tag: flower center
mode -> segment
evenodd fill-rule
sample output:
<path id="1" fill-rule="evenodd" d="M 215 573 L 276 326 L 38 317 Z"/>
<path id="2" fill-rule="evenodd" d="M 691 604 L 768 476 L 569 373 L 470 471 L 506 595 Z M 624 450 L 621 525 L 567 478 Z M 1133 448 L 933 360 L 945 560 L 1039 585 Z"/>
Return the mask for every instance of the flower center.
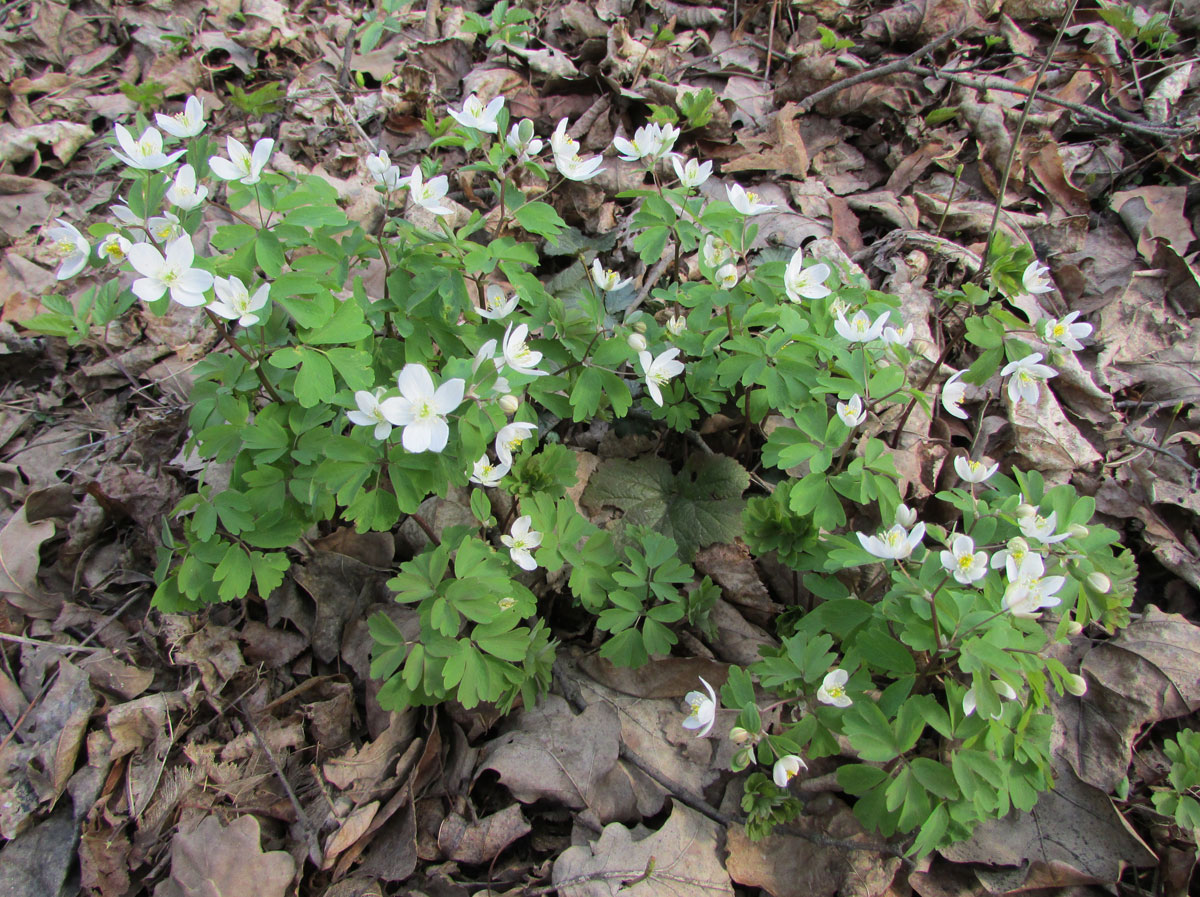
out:
<path id="1" fill-rule="evenodd" d="M 904 535 L 899 530 L 893 530 L 884 535 L 884 541 L 889 547 L 894 548 L 898 547 L 904 539 Z"/>
<path id="2" fill-rule="evenodd" d="M 837 699 L 843 697 L 845 694 L 845 687 L 836 685 L 827 688 L 826 690 L 830 697 Z"/>
<path id="3" fill-rule="evenodd" d="M 105 251 L 113 260 L 120 261 L 125 258 L 125 253 L 120 245 L 117 241 L 110 241 L 105 247 Z"/>
<path id="4" fill-rule="evenodd" d="M 1052 329 L 1052 335 L 1056 338 L 1061 338 L 1067 333 L 1067 329 L 1062 323 L 1057 323 Z"/>
<path id="5" fill-rule="evenodd" d="M 757 203 L 759 197 L 757 193 L 749 191 L 746 192 L 746 197 L 749 203 L 753 204 Z"/>
<path id="6" fill-rule="evenodd" d="M 417 406 L 415 413 L 415 417 L 421 420 L 430 420 L 436 417 L 436 412 L 431 402 L 427 401 L 421 401 Z"/>
<path id="7" fill-rule="evenodd" d="M 516 604 L 515 599 L 509 596 L 500 599 L 497 604 L 501 611 L 506 611 L 512 609 Z"/>
<path id="8" fill-rule="evenodd" d="M 72 254 L 77 251 L 76 244 L 70 240 L 59 240 L 56 245 L 56 251 L 61 256 L 66 256 Z"/>
<path id="9" fill-rule="evenodd" d="M 960 570 L 964 572 L 969 571 L 974 565 L 974 560 L 973 556 L 968 554 L 969 555 L 963 555 L 958 558 L 958 565 Z"/>

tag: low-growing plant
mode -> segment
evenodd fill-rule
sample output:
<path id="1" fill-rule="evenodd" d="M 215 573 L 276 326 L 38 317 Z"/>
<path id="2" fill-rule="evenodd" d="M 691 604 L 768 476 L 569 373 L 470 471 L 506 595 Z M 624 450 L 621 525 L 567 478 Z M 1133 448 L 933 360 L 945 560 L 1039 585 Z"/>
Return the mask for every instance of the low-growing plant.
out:
<path id="1" fill-rule="evenodd" d="M 1178 827 L 1188 834 L 1200 845 L 1200 731 L 1185 729 L 1179 732 L 1175 739 L 1165 739 L 1163 749 L 1171 765 L 1166 782 L 1153 790 L 1152 799 L 1155 809 L 1160 813 L 1171 818 Z"/>
<path id="2" fill-rule="evenodd" d="M 1050 784 L 1048 690 L 1081 692 L 1084 683 L 1045 650 L 1085 625 L 1111 630 L 1125 623 L 1134 567 L 1111 530 L 1092 522 L 1095 502 L 1066 485 L 956 452 L 945 489 L 922 501 L 928 514 L 906 504 L 892 449 L 915 407 L 964 419 L 975 402 L 1038 403 L 1056 353 L 1078 350 L 1092 329 L 1074 317 L 1029 323 L 1010 311 L 1005 298 L 1052 289 L 1030 250 L 996 241 L 987 285 L 967 285 L 940 297 L 957 334 L 980 351 L 974 363 L 946 378 L 953 341 L 931 365 L 900 318 L 899 298 L 872 289 L 861 275 L 796 250 L 757 249 L 755 217 L 773 207 L 737 184 L 705 194 L 713 163 L 673 154 L 680 130 L 651 123 L 614 142 L 621 157 L 643 166 L 644 186 L 619 195 L 635 205 L 633 249 L 647 267 L 666 261 L 665 277 L 643 300 L 598 255 L 612 246 L 569 227 L 546 199 L 551 168 L 570 182 L 592 179 L 605 160 L 583 155 L 564 118 L 545 142 L 530 121 L 511 122 L 503 100 L 469 97 L 443 121 L 429 120 L 434 150 L 451 147 L 468 158 L 459 175 L 487 182 L 494 214 L 454 209 L 436 155 L 403 175 L 383 151 L 367 155 L 384 222 L 369 234 L 340 209 L 336 190 L 320 176 L 287 176 L 271 169 L 273 141 L 210 143 L 198 100 L 139 136 L 116 129 L 126 200 L 87 238 L 66 221 L 49 231 L 63 256 L 59 279 L 103 268 L 109 277 L 75 304 L 58 295 L 29 326 L 80 344 L 140 300 L 155 315 L 174 304 L 201 309 L 228 351 L 210 354 L 194 369 L 187 450 L 229 474 L 220 490 L 202 474 L 162 533 L 154 605 L 175 613 L 278 588 L 290 566 L 289 545 L 334 523 L 387 532 L 408 516 L 427 532 L 428 545 L 389 580 L 397 601 L 415 611 L 408 627 L 381 613 L 369 620 L 384 707 L 458 700 L 462 705 L 532 703 L 549 687 L 556 644 L 527 576 L 540 567 L 554 574 L 594 624 L 602 657 L 629 666 L 672 651 L 684 626 L 710 637 L 719 587 L 690 566 L 701 548 L 738 539 L 792 571 L 793 606 L 777 620 L 779 643 L 746 668 L 733 667 L 722 689 L 689 694 L 687 726 L 707 737 L 722 712 L 731 719 L 750 835 L 761 837 L 802 810 L 788 783 L 813 760 L 853 751 L 836 775 L 864 824 L 922 853 L 967 835 L 978 822 L 1030 807 Z M 655 435 L 664 452 L 606 461 L 592 474 L 581 502 L 621 513 L 603 530 L 567 494 L 576 484 L 575 453 L 556 442 L 570 426 L 600 419 Z M 466 489 L 471 521 L 435 530 L 419 512 L 426 499 Z M 232 215 L 196 250 L 208 193 L 223 188 Z M 719 412 L 735 423 L 719 455 L 692 426 Z M 680 105 L 696 127 L 714 99 L 700 95 Z M 364 275 L 372 262 L 383 266 L 382 287 L 371 292 Z M 549 256 L 561 270 L 544 283 L 537 271 Z M 983 392 L 1000 375 L 1004 396 Z"/>

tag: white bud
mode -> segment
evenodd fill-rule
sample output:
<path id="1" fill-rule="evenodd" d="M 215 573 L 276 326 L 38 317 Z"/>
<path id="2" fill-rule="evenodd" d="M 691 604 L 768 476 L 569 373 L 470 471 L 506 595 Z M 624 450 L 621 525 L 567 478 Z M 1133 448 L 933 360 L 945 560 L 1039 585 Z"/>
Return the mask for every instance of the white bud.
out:
<path id="1" fill-rule="evenodd" d="M 1112 586 L 1111 580 L 1105 574 L 1095 571 L 1088 575 L 1087 580 L 1088 585 L 1095 591 L 1101 594 L 1105 594 L 1109 592 Z"/>
<path id="2" fill-rule="evenodd" d="M 1082 676 L 1075 674 L 1067 674 L 1063 680 L 1064 688 L 1071 694 L 1075 696 L 1081 696 L 1085 694 L 1087 690 L 1087 682 Z"/>
<path id="3" fill-rule="evenodd" d="M 735 727 L 730 730 L 729 736 L 731 741 L 738 745 L 744 745 L 752 738 L 751 733 L 747 730 L 741 727 Z"/>
<path id="4" fill-rule="evenodd" d="M 1083 539 L 1087 537 L 1090 531 L 1085 525 L 1074 523 L 1068 527 L 1068 532 L 1071 537 Z"/>
<path id="5" fill-rule="evenodd" d="M 639 317 L 632 325 L 633 329 L 639 334 L 643 334 L 647 332 L 648 326 L 646 322 L 643 318 Z"/>
<path id="6" fill-rule="evenodd" d="M 519 409 L 519 399 L 514 395 L 510 394 L 506 394 L 499 399 L 499 405 L 504 412 L 509 415 L 513 414 Z"/>
<path id="7" fill-rule="evenodd" d="M 1082 624 L 1075 620 L 1070 620 L 1067 625 L 1067 632 L 1069 636 L 1077 636 L 1082 632 L 1083 628 Z"/>
<path id="8" fill-rule="evenodd" d="M 1018 519 L 1026 519 L 1035 516 L 1037 513 L 1037 508 L 1028 503 L 1022 503 L 1016 508 L 1015 515 Z"/>
<path id="9" fill-rule="evenodd" d="M 646 339 L 641 333 L 633 332 L 627 338 L 627 342 L 630 347 L 636 351 L 640 352 L 646 350 L 648 344 Z"/>

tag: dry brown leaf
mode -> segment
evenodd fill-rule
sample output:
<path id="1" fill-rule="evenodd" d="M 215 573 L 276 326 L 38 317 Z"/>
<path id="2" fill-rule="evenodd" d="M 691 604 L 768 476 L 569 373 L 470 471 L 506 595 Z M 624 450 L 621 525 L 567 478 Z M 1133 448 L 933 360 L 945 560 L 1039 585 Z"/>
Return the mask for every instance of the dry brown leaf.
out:
<path id="1" fill-rule="evenodd" d="M 1151 185 L 1117 192 L 1112 195 L 1109 206 L 1119 214 L 1131 235 L 1137 239 L 1138 251 L 1147 262 L 1154 258 L 1156 238 L 1163 238 L 1182 256 L 1187 250 L 1188 246 L 1195 237 L 1185 211 L 1188 188 Z"/>
<path id="2" fill-rule="evenodd" d="M 725 164 L 723 168 L 725 173 L 750 170 L 772 171 L 802 179 L 807 176 L 809 165 L 809 156 L 799 129 L 795 120 L 798 110 L 795 103 L 786 103 L 774 116 L 770 135 L 764 142 L 764 148 L 754 153 L 748 153 Z"/>
<path id="3" fill-rule="evenodd" d="M 153 893 L 157 897 L 285 897 L 296 870 L 295 861 L 284 851 L 262 852 L 259 825 L 254 815 L 240 816 L 224 827 L 216 816 L 207 816 L 192 830 L 177 833 L 171 841 L 171 876 L 159 884 Z"/>
<path id="4" fill-rule="evenodd" d="M 16 128 L 8 124 L 0 124 L 0 162 L 16 163 L 38 154 L 38 146 L 48 146 L 60 163 L 66 164 L 93 135 L 91 128 L 86 125 L 65 121 L 55 121 L 24 128 Z"/>
<path id="5" fill-rule="evenodd" d="M 26 518 L 26 508 L 22 507 L 9 520 L 0 532 L 0 595 L 27 614 L 49 619 L 55 616 L 62 600 L 48 595 L 37 583 L 37 576 L 40 565 L 39 551 L 41 544 L 55 534 L 55 523 L 49 519 L 30 523 Z"/>
<path id="6" fill-rule="evenodd" d="M 680 700 L 689 692 L 698 689 L 698 680 L 701 676 L 716 688 L 723 685 L 727 674 L 724 665 L 699 657 L 676 657 L 656 658 L 637 668 L 617 666 L 596 654 L 588 654 L 579 658 L 576 666 L 596 682 L 623 694 L 642 699 L 665 698 Z"/>
<path id="7" fill-rule="evenodd" d="M 1012 403 L 1006 392 L 1005 401 L 1015 436 L 1015 451 L 1027 459 L 1032 467 L 1052 476 L 1056 472 L 1067 472 L 1087 467 L 1101 460 L 1101 456 L 1082 434 L 1067 418 L 1053 393 L 1048 389 L 1041 389 L 1037 405 L 1026 402 Z"/>
<path id="8" fill-rule="evenodd" d="M 471 864 L 489 864 L 508 846 L 531 831 L 531 827 L 518 804 L 513 804 L 505 809 L 471 822 L 458 813 L 451 813 L 442 823 L 438 831 L 438 845 L 445 857 L 456 862 Z"/>
<path id="9" fill-rule="evenodd" d="M 359 748 L 349 750 L 342 757 L 333 759 L 325 763 L 322 768 L 323 775 L 332 784 L 343 791 L 361 784 L 372 786 L 390 774 L 392 765 L 411 737 L 413 724 L 411 713 L 398 713 L 393 715 L 390 725 L 377 739 Z"/>
<path id="10" fill-rule="evenodd" d="M 326 841 L 323 851 L 322 869 L 327 870 L 332 868 L 337 857 L 354 844 L 367 832 L 380 808 L 380 801 L 373 801 L 355 809 L 342 823 L 340 827 Z"/>

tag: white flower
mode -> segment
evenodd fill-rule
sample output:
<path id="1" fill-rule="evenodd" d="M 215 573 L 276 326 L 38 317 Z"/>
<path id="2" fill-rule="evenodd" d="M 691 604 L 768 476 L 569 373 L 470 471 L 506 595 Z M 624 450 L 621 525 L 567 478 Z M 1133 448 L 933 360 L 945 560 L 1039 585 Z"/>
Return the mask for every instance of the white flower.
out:
<path id="1" fill-rule="evenodd" d="M 955 458 L 954 468 L 959 477 L 965 482 L 973 484 L 979 484 L 985 482 L 998 471 L 999 463 L 993 464 L 989 467 L 981 462 L 960 455 Z"/>
<path id="2" fill-rule="evenodd" d="M 872 323 L 866 312 L 859 310 L 848 322 L 843 314 L 839 314 L 835 322 L 835 329 L 838 334 L 850 342 L 866 343 L 880 338 L 885 324 L 890 316 L 890 312 L 884 312 Z"/>
<path id="3" fill-rule="evenodd" d="M 119 143 L 124 152 L 112 151 L 120 160 L 130 167 L 141 170 L 156 170 L 173 162 L 185 152 L 180 150 L 168 155 L 162 152 L 162 137 L 158 130 L 152 127 L 147 128 L 136 141 L 127 129 L 118 123 L 114 128 Z"/>
<path id="4" fill-rule="evenodd" d="M 126 259 L 132 245 L 131 241 L 117 233 L 110 233 L 104 237 L 97 247 L 97 256 L 111 263 L 122 264 Z"/>
<path id="5" fill-rule="evenodd" d="M 1017 696 L 1016 691 L 1004 681 L 997 679 L 992 679 L 992 685 L 1000 699 L 1015 700 Z M 964 716 L 972 716 L 976 710 L 976 694 L 973 686 L 964 693 L 962 704 Z M 1001 719 L 1002 711 L 991 715 L 991 719 Z"/>
<path id="6" fill-rule="evenodd" d="M 1042 333 L 1047 342 L 1052 343 L 1073 351 L 1078 351 L 1084 348 L 1080 340 L 1089 337 L 1093 331 L 1093 325 L 1085 323 L 1074 323 L 1079 315 L 1079 311 L 1073 311 L 1061 319 L 1048 319 L 1043 322 Z"/>
<path id="7" fill-rule="evenodd" d="M 1049 268 L 1039 264 L 1035 258 L 1025 269 L 1022 276 L 1022 283 L 1027 292 L 1033 294 L 1043 294 L 1053 291 L 1053 286 L 1048 276 Z"/>
<path id="8" fill-rule="evenodd" d="M 481 317 L 492 320 L 505 318 L 516 309 L 519 297 L 515 292 L 511 297 L 506 297 L 503 288 L 495 284 L 489 284 L 485 291 L 485 302 L 484 307 L 477 310 Z"/>
<path id="9" fill-rule="evenodd" d="M 992 556 L 990 566 L 994 569 L 1016 570 L 1028 552 L 1029 546 L 1026 540 L 1019 536 L 1009 540 L 1005 549 L 997 552 Z M 1009 566 L 1010 559 L 1014 566 Z"/>
<path id="10" fill-rule="evenodd" d="M 252 186 L 260 181 L 263 170 L 270 160 L 274 146 L 274 140 L 269 138 L 259 139 L 251 152 L 236 138 L 229 136 L 227 140 L 227 148 L 229 159 L 217 156 L 210 157 L 209 165 L 214 175 L 224 180 L 231 181 L 236 180 L 247 186 Z"/>
<path id="11" fill-rule="evenodd" d="M 487 487 L 493 487 L 498 485 L 511 468 L 510 464 L 505 463 L 493 464 L 486 454 L 474 463 L 472 473 L 470 477 L 470 482 Z"/>
<path id="12" fill-rule="evenodd" d="M 1018 520 L 1018 524 L 1024 536 L 1044 544 L 1053 544 L 1063 541 L 1069 537 L 1070 533 L 1063 533 L 1055 535 L 1056 523 L 1056 512 L 1051 512 L 1047 518 L 1036 513 Z"/>
<path id="13" fill-rule="evenodd" d="M 924 537 L 926 526 L 922 521 L 910 531 L 898 524 L 880 535 L 870 536 L 860 532 L 855 534 L 863 548 L 874 556 L 883 559 L 902 559 L 908 557 Z"/>
<path id="14" fill-rule="evenodd" d="M 1018 404 L 1023 400 L 1036 405 L 1039 398 L 1040 388 L 1039 384 L 1046 379 L 1056 376 L 1057 372 L 1052 367 L 1039 363 L 1043 357 L 1041 353 L 1033 353 L 1015 361 L 1008 363 L 1001 371 L 1001 375 L 1011 377 L 1008 383 L 1008 395 L 1013 404 Z"/>
<path id="15" fill-rule="evenodd" d="M 807 764 L 797 756 L 789 754 L 778 759 L 773 767 L 773 781 L 779 788 L 787 788 L 789 783 L 802 769 L 807 770 Z"/>
<path id="16" fill-rule="evenodd" d="M 785 272 L 784 284 L 787 297 L 794 302 L 799 302 L 805 299 L 819 299 L 830 295 L 831 291 L 825 284 L 825 280 L 830 276 L 831 270 L 827 264 L 821 262 L 806 268 L 803 265 L 803 253 L 801 248 L 797 248 L 790 259 Z"/>
<path id="17" fill-rule="evenodd" d="M 613 144 L 623 161 L 634 162 L 642 158 L 657 159 L 669 152 L 680 133 L 679 129 L 670 125 L 660 126 L 654 122 L 637 129 L 632 141 L 620 136 L 614 137 Z"/>
<path id="18" fill-rule="evenodd" d="M 635 331 L 629 334 L 626 340 L 628 345 L 638 353 L 647 349 L 648 344 L 644 335 Z"/>
<path id="19" fill-rule="evenodd" d="M 682 723 L 683 727 L 690 730 L 698 729 L 697 737 L 705 737 L 713 727 L 717 706 L 716 694 L 711 686 L 703 677 L 699 677 L 702 684 L 707 694 L 697 691 L 692 691 L 687 694 L 684 699 L 689 709 L 689 714 Z"/>
<path id="20" fill-rule="evenodd" d="M 867 414 L 860 396 L 855 393 L 848 402 L 836 402 L 836 415 L 848 428 L 853 429 L 865 421 Z"/>
<path id="21" fill-rule="evenodd" d="M 707 235 L 702 246 L 701 255 L 703 263 L 710 268 L 719 268 L 734 258 L 732 248 L 722 239 L 709 235 Z"/>
<path id="22" fill-rule="evenodd" d="M 684 163 L 684 157 L 678 154 L 672 154 L 671 159 L 675 172 L 684 188 L 695 188 L 701 186 L 711 175 L 713 164 L 711 160 L 701 163 L 694 159 L 689 159 Z"/>
<path id="23" fill-rule="evenodd" d="M 531 517 L 527 515 L 520 517 L 513 523 L 510 534 L 500 535 L 501 542 L 509 549 L 511 559 L 524 570 L 534 570 L 539 565 L 529 552 L 541 545 L 542 534 L 530 529 Z"/>
<path id="24" fill-rule="evenodd" d="M 165 132 L 177 138 L 184 139 L 196 136 L 203 131 L 205 127 L 203 101 L 195 96 L 189 96 L 181 113 L 172 116 L 159 113 L 155 115 L 158 126 Z"/>
<path id="25" fill-rule="evenodd" d="M 591 268 L 591 276 L 594 283 L 603 291 L 612 292 L 620 289 L 631 282 L 631 278 L 621 279 L 618 273 L 603 267 L 598 259 L 594 259 Z"/>
<path id="26" fill-rule="evenodd" d="M 668 333 L 672 336 L 678 336 L 683 333 L 686 328 L 687 324 L 686 318 L 682 316 L 672 315 L 667 321 L 665 326 Z"/>
<path id="27" fill-rule="evenodd" d="M 348 412 L 347 417 L 353 424 L 361 426 L 374 426 L 374 437 L 378 440 L 387 439 L 393 428 L 393 424 L 385 417 L 380 400 L 386 391 L 386 387 L 378 387 L 372 392 L 361 390 L 355 393 L 355 400 L 358 410 Z"/>
<path id="28" fill-rule="evenodd" d="M 58 226 L 48 229 L 47 234 L 54 243 L 55 252 L 63 259 L 55 277 L 61 281 L 77 275 L 86 266 L 91 250 L 90 244 L 78 229 L 64 219 L 58 218 L 56 222 Z"/>
<path id="29" fill-rule="evenodd" d="M 969 419 L 969 415 L 959 406 L 965 398 L 966 384 L 958 382 L 965 372 L 959 371 L 949 378 L 942 387 L 941 394 L 941 403 L 946 412 L 961 419 Z"/>
<path id="30" fill-rule="evenodd" d="M 542 353 L 529 348 L 526 342 L 528 331 L 528 325 L 520 324 L 514 329 L 511 323 L 506 330 L 503 340 L 502 349 L 503 360 L 515 373 L 538 376 L 542 376 L 548 373 L 536 369 L 542 358 Z"/>
<path id="31" fill-rule="evenodd" d="M 457 110 L 447 107 L 447 113 L 462 126 L 493 134 L 498 133 L 498 125 L 497 118 L 503 107 L 505 101 L 503 96 L 494 97 L 486 106 L 475 94 L 471 94 L 465 99 L 462 110 Z"/>
<path id="32" fill-rule="evenodd" d="M 161 243 L 165 243 L 185 235 L 179 217 L 169 211 L 160 216 L 151 217 L 147 223 L 149 233 L 152 238 Z"/>
<path id="33" fill-rule="evenodd" d="M 365 164 L 368 171 L 377 184 L 381 185 L 389 192 L 399 189 L 403 184 L 404 180 L 401 176 L 398 166 L 391 163 L 388 153 L 382 150 L 375 154 L 370 154 L 366 157 Z"/>
<path id="34" fill-rule="evenodd" d="M 551 145 L 557 170 L 568 179 L 576 181 L 586 181 L 601 172 L 602 156 L 594 156 L 588 159 L 581 158 L 579 154 L 580 144 L 566 134 L 567 118 L 562 118 L 551 138 Z"/>
<path id="35" fill-rule="evenodd" d="M 726 185 L 728 200 L 738 212 L 745 216 L 753 216 L 774 208 L 774 205 L 758 203 L 758 194 L 752 192 L 748 192 L 739 184 Z"/>
<path id="36" fill-rule="evenodd" d="M 840 668 L 836 668 L 825 675 L 822 684 L 818 689 L 817 697 L 820 702 L 839 707 L 846 707 L 851 705 L 852 701 L 845 691 L 845 685 L 848 679 L 848 673 Z"/>
<path id="37" fill-rule="evenodd" d="M 197 187 L 197 181 L 194 167 L 187 163 L 178 169 L 172 185 L 166 192 L 166 199 L 174 205 L 186 211 L 196 208 L 204 201 L 208 194 L 208 188 L 204 186 Z"/>
<path id="38" fill-rule="evenodd" d="M 513 459 L 513 452 L 518 449 L 525 440 L 539 428 L 535 425 L 527 422 L 515 421 L 504 426 L 498 431 L 494 444 L 496 453 L 500 461 L 507 466 L 511 466 Z"/>
<path id="39" fill-rule="evenodd" d="M 165 257 L 150 243 L 138 243 L 131 246 L 128 252 L 129 262 L 142 277 L 133 282 L 131 289 L 142 301 L 153 302 L 169 290 L 171 299 L 182 306 L 195 307 L 205 304 L 204 292 L 213 286 L 214 278 L 210 272 L 192 267 L 195 255 L 190 236 L 184 235 L 167 244 Z"/>
<path id="40" fill-rule="evenodd" d="M 268 303 L 270 284 L 264 283 L 251 295 L 241 280 L 233 275 L 227 278 L 215 277 L 213 285 L 216 299 L 208 306 L 214 313 L 230 320 L 237 319 L 240 326 L 247 327 L 259 322 L 260 317 L 257 313 Z"/>
<path id="41" fill-rule="evenodd" d="M 891 348 L 897 346 L 906 347 L 910 344 L 914 332 L 912 324 L 908 324 L 900 330 L 890 326 L 884 328 L 882 335 L 882 339 L 885 347 Z"/>
<path id="42" fill-rule="evenodd" d="M 1060 605 L 1061 599 L 1055 596 L 1065 583 L 1065 576 L 1044 576 L 1044 561 L 1041 555 L 1028 553 L 1017 563 L 1010 557 L 1007 563 L 1008 584 L 1003 599 L 1003 607 L 1015 617 L 1034 619 L 1040 616 L 1041 609 Z"/>
<path id="43" fill-rule="evenodd" d="M 717 270 L 714 275 L 714 280 L 717 286 L 725 290 L 729 290 L 736 286 L 739 280 L 739 274 L 737 266 L 732 263 L 724 265 Z"/>
<path id="44" fill-rule="evenodd" d="M 686 365 L 674 359 L 680 354 L 679 348 L 671 348 L 652 359 L 650 351 L 641 351 L 638 356 L 646 381 L 647 389 L 653 401 L 659 406 L 663 405 L 661 389 L 671 379 L 684 371 Z"/>
<path id="45" fill-rule="evenodd" d="M 135 227 L 144 227 L 144 219 L 140 218 L 123 202 L 110 206 L 110 210 L 117 219 L 122 223 L 128 226 Z"/>
<path id="46" fill-rule="evenodd" d="M 498 404 L 505 413 L 510 416 L 516 412 L 520 406 L 520 401 L 516 395 L 510 394 L 505 394 L 500 397 Z"/>
<path id="47" fill-rule="evenodd" d="M 513 124 L 506 139 L 506 143 L 518 156 L 518 160 L 524 160 L 539 154 L 544 144 L 542 140 L 533 136 L 533 122 L 526 118 L 519 124 Z M 528 126 L 524 128 L 524 134 L 522 129 L 528 121 Z"/>
<path id="48" fill-rule="evenodd" d="M 917 512 L 913 509 L 908 507 L 906 503 L 901 503 L 897 508 L 895 514 L 895 523 L 908 529 L 914 526 L 917 521 Z"/>
<path id="49" fill-rule="evenodd" d="M 418 164 L 413 169 L 409 177 L 403 180 L 401 186 L 408 187 L 410 198 L 414 202 L 435 215 L 446 215 L 452 211 L 450 207 L 443 205 L 441 201 L 446 195 L 448 191 L 448 178 L 444 175 L 437 176 L 425 182 L 421 170 Z"/>
<path id="50" fill-rule="evenodd" d="M 951 543 L 951 550 L 939 552 L 943 567 L 952 574 L 954 579 L 961 584 L 971 584 L 984 577 L 988 569 L 988 556 L 984 551 L 975 552 L 975 546 L 972 538 L 963 534 L 958 534 Z"/>
<path id="51" fill-rule="evenodd" d="M 417 453 L 428 451 L 441 452 L 448 442 L 449 428 L 444 417 L 456 410 L 464 398 L 465 382 L 462 378 L 449 379 L 436 389 L 430 372 L 420 363 L 408 363 L 398 375 L 398 385 L 401 396 L 384 400 L 381 404 L 385 418 L 394 425 L 403 427 L 402 444 L 407 451 Z"/>

